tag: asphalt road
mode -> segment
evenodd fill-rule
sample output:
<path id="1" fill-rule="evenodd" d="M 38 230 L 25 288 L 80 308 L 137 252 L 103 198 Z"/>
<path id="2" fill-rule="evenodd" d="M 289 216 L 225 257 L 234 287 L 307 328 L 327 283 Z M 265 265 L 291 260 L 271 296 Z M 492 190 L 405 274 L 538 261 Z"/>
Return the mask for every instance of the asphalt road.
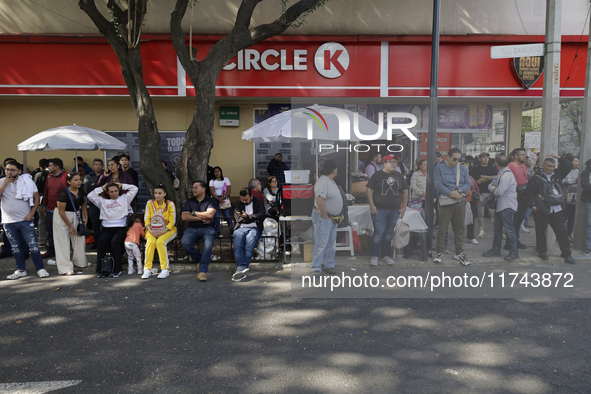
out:
<path id="1" fill-rule="evenodd" d="M 289 271 L 278 273 L 254 273 L 243 283 L 230 282 L 230 272 L 213 272 L 208 283 L 197 282 L 195 273 L 174 273 L 167 279 L 140 280 L 137 275 L 108 280 L 86 275 L 40 279 L 34 275 L 14 281 L 0 280 L 0 392 L 18 392 L 14 383 L 74 381 L 71 386 L 54 391 L 34 391 L 23 389 L 19 392 L 87 393 L 279 393 L 588 393 L 591 389 L 590 303 L 588 299 L 535 300 L 524 299 L 301 299 L 292 297 Z"/>

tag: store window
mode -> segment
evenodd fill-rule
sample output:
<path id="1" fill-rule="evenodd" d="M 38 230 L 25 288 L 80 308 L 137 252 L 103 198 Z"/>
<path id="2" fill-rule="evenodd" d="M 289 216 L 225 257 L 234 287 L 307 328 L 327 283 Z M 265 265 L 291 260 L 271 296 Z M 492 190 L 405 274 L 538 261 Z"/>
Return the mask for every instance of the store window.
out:
<path id="1" fill-rule="evenodd" d="M 482 152 L 488 152 L 493 157 L 498 154 L 505 153 L 506 147 L 506 138 L 508 127 L 508 109 L 493 109 L 492 123 L 490 131 L 482 131 L 471 133 L 451 133 L 452 142 L 450 147 L 458 147 L 467 156 L 477 157 Z"/>

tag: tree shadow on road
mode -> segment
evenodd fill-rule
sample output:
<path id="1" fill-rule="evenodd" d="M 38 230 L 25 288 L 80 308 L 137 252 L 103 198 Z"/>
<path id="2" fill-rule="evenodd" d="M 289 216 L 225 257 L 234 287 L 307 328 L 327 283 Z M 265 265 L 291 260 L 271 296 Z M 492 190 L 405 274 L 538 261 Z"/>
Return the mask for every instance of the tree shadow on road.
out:
<path id="1" fill-rule="evenodd" d="M 289 273 L 252 273 L 245 282 L 230 283 L 230 274 L 215 272 L 207 283 L 198 282 L 194 273 L 177 273 L 165 280 L 142 280 L 137 276 L 106 280 L 80 274 L 72 278 L 52 277 L 45 280 L 29 277 L 12 282 L 0 282 L 0 369 L 1 383 L 58 380 L 83 380 L 78 386 L 63 389 L 59 392 L 117 392 L 168 393 L 221 392 L 261 393 L 289 392 L 306 393 L 386 392 L 449 393 L 524 393 L 587 392 L 590 386 L 589 365 L 589 300 L 569 299 L 547 301 L 500 299 L 302 299 L 292 297 Z"/>

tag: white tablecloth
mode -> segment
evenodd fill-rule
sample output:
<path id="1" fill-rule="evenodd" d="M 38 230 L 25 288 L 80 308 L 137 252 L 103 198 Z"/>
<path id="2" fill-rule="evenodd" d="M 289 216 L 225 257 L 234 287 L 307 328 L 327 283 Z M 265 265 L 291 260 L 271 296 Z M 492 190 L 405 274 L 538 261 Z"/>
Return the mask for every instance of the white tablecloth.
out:
<path id="1" fill-rule="evenodd" d="M 356 222 L 358 223 L 360 229 L 364 229 L 374 231 L 373 223 L 371 217 L 371 213 L 369 205 L 354 205 L 348 207 L 349 219 L 351 223 Z M 418 211 L 408 208 L 407 209 L 403 220 L 410 225 L 411 230 L 417 230 L 428 229 L 423 219 Z"/>
<path id="2" fill-rule="evenodd" d="M 373 223 L 371 217 L 371 213 L 369 205 L 354 205 L 348 207 L 349 220 L 351 223 L 356 222 L 358 223 L 360 229 L 371 230 L 372 232 L 374 228 Z"/>

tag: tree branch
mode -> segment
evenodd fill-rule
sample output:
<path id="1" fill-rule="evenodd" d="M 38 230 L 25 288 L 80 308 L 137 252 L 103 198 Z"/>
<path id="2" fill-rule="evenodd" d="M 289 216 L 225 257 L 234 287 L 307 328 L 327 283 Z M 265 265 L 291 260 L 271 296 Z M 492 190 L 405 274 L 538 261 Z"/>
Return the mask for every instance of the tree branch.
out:
<path id="1" fill-rule="evenodd" d="M 243 0 L 239 8 L 235 22 L 234 29 L 245 31 L 249 29 L 252 17 L 253 12 L 256 7 L 262 0 Z"/>
<path id="2" fill-rule="evenodd" d="M 115 21 L 120 24 L 125 24 L 123 23 L 127 21 L 128 17 L 127 12 L 128 14 L 129 10 L 123 11 L 119 6 L 114 0 L 108 0 L 107 5 L 108 8 L 113 12 L 113 16 Z"/>
<path id="3" fill-rule="evenodd" d="M 215 52 L 216 46 L 223 47 L 229 44 L 230 53 L 230 57 L 225 60 L 224 64 L 240 50 L 244 49 L 273 36 L 281 34 L 295 21 L 305 13 L 311 12 L 331 0 L 301 0 L 290 7 L 277 19 L 270 23 L 257 26 L 246 31 L 244 29 L 247 17 L 249 22 L 255 7 L 259 4 L 260 0 L 243 0 L 239 12 L 235 25 L 230 34 L 221 40 L 211 49 L 209 53 Z"/>
<path id="4" fill-rule="evenodd" d="M 188 44 L 186 46 L 185 37 L 185 33 L 183 32 L 181 24 L 187 9 L 189 0 L 177 0 L 175 7 L 171 14 L 171 23 L 170 21 L 171 37 L 172 43 L 175 50 L 183 67 L 189 76 L 194 75 L 199 71 L 199 62 L 194 61 L 191 57 Z"/>
<path id="5" fill-rule="evenodd" d="M 98 10 L 94 0 L 79 0 L 78 6 L 89 16 L 95 25 L 99 30 L 99 32 L 105 36 L 109 42 L 113 47 L 123 47 L 118 49 L 123 49 L 124 43 L 121 39 L 117 34 L 114 24 L 106 19 Z"/>

